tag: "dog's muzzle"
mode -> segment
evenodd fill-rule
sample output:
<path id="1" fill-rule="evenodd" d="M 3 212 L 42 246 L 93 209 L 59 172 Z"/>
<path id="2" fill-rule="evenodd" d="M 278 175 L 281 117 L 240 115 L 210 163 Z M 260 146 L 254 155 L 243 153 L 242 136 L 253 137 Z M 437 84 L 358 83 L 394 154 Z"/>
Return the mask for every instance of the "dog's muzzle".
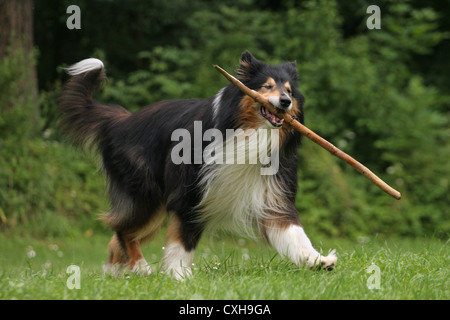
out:
<path id="1" fill-rule="evenodd" d="M 292 102 L 290 98 L 285 94 L 283 94 L 279 97 L 273 97 L 273 96 L 268 98 L 269 100 L 274 106 L 282 111 L 286 111 L 290 110 L 292 106 Z"/>

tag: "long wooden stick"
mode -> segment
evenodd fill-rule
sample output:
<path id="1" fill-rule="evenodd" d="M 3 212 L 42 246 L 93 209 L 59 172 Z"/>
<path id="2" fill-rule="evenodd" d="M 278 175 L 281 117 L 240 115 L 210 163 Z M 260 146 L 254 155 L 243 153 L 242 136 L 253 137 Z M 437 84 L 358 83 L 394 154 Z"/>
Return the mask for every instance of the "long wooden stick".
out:
<path id="1" fill-rule="evenodd" d="M 289 114 L 279 112 L 269 101 L 269 100 L 257 92 L 247 87 L 240 81 L 215 64 L 214 67 L 220 72 L 231 82 L 235 85 L 243 92 L 261 104 L 271 112 L 288 123 L 298 131 L 340 159 L 346 162 L 363 175 L 388 194 L 398 200 L 401 199 L 401 193 L 391 187 L 382 180 L 366 167 L 352 157 L 333 145 L 333 144 L 324 139 L 302 124 Z"/>

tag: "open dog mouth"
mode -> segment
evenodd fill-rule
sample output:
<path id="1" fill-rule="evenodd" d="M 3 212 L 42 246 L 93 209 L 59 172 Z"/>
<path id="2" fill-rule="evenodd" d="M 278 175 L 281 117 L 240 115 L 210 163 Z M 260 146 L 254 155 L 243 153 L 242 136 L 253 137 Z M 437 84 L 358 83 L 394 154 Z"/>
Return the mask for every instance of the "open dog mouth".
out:
<path id="1" fill-rule="evenodd" d="M 272 126 L 277 127 L 281 127 L 283 123 L 284 119 L 281 119 L 277 116 L 272 113 L 263 106 L 261 106 L 260 109 L 260 114 L 272 124 Z"/>

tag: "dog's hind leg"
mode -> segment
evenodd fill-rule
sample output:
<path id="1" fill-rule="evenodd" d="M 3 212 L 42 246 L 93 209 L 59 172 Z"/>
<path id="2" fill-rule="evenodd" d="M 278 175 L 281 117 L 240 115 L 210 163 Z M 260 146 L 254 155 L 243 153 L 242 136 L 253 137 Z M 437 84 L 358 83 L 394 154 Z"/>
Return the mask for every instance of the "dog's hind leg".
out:
<path id="1" fill-rule="evenodd" d="M 105 274 L 109 274 L 115 276 L 119 276 L 123 273 L 123 269 L 125 265 L 128 261 L 128 257 L 126 249 L 125 243 L 120 233 L 115 233 L 111 239 L 108 246 L 109 248 L 109 256 L 103 268 Z"/>
<path id="2" fill-rule="evenodd" d="M 149 240 L 157 234 L 166 218 L 166 212 L 164 208 L 160 208 L 152 214 L 150 219 L 145 224 L 115 233 L 109 245 L 110 254 L 104 269 L 105 273 L 109 273 L 115 276 L 120 276 L 127 270 L 142 276 L 150 275 L 152 271 L 150 266 L 145 259 L 141 250 L 141 244 L 145 241 Z"/>
<path id="3" fill-rule="evenodd" d="M 135 273 L 142 275 L 148 275 L 152 272 L 150 266 L 145 259 L 141 251 L 140 246 L 145 242 L 150 240 L 156 236 L 160 230 L 167 216 L 167 212 L 164 206 L 162 206 L 156 210 L 146 224 L 127 235 L 125 243 L 129 257 L 129 261 L 126 267 Z"/>
<path id="4" fill-rule="evenodd" d="M 116 233 L 111 240 L 109 245 L 110 253 L 107 262 L 104 267 L 104 272 L 117 277 L 123 275 L 128 270 L 142 276 L 150 275 L 152 271 L 144 257 L 140 248 L 140 240 L 132 240 L 126 236 L 124 237 L 118 233 Z"/>

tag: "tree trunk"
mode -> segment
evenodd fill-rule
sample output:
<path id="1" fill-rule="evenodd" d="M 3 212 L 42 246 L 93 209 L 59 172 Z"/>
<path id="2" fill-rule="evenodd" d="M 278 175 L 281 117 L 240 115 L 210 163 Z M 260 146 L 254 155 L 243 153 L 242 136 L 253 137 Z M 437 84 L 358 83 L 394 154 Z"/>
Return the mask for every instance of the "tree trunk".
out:
<path id="1" fill-rule="evenodd" d="M 22 70 L 26 70 L 20 85 L 20 93 L 28 97 L 33 105 L 33 109 L 35 114 L 31 115 L 36 121 L 38 118 L 38 95 L 37 76 L 35 62 L 35 56 L 33 38 L 33 0 L 0 0 L 0 61 L 10 55 L 23 54 L 24 58 L 24 64 Z M 0 106 L 0 111 L 5 111 L 15 106 L 12 101 L 17 97 L 11 96 L 9 103 L 7 101 L 4 106 Z"/>

